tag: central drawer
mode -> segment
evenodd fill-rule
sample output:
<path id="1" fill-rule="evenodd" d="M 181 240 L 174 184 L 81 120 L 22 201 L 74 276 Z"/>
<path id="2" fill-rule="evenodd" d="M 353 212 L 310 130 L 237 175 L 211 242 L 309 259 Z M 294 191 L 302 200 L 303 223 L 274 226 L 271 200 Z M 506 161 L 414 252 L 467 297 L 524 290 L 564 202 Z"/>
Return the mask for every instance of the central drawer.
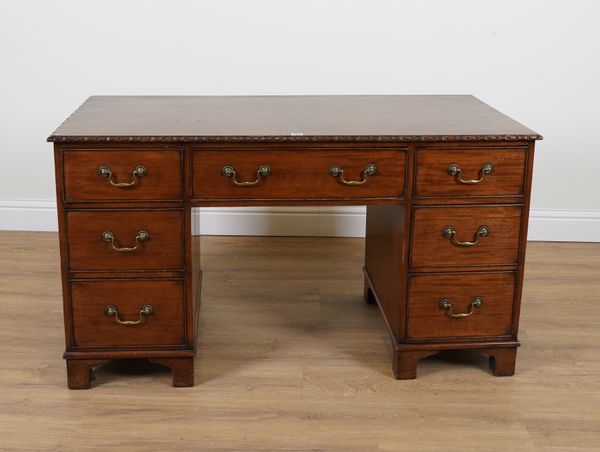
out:
<path id="1" fill-rule="evenodd" d="M 183 281 L 177 280 L 135 280 L 74 281 L 70 283 L 74 341 L 75 347 L 126 346 L 142 346 L 149 347 L 181 345 L 185 344 L 185 311 Z"/>
<path id="2" fill-rule="evenodd" d="M 395 148 L 393 149 L 339 149 L 334 152 L 318 150 L 269 150 L 265 151 L 251 150 L 193 150 L 193 198 L 200 199 L 304 199 L 404 197 L 406 148 Z"/>
<path id="3" fill-rule="evenodd" d="M 183 210 L 79 210 L 67 212 L 67 218 L 69 261 L 69 271 L 113 271 L 136 270 L 180 270 L 184 269 L 183 250 Z"/>

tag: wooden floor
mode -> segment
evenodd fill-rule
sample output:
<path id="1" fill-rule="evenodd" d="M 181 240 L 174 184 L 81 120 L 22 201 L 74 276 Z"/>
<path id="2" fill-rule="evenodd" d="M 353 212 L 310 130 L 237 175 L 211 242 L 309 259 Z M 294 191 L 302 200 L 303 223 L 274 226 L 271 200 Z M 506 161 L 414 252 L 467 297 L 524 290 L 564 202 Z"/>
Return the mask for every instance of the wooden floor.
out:
<path id="1" fill-rule="evenodd" d="M 0 241 L 0 447 L 4 450 L 323 450 L 357 451 L 386 450 L 515 450 L 598 450 L 600 446 L 600 244 L 533 243 L 529 245 L 516 376 L 503 378 L 490 376 L 485 357 L 455 352 L 422 362 L 416 381 L 395 381 L 391 371 L 391 346 L 377 308 L 362 302 L 362 239 L 203 237 L 204 282 L 195 388 L 171 388 L 169 371 L 142 361 L 121 362 L 98 369 L 93 390 L 72 392 L 66 389 L 58 250 L 56 233 L 0 233 Z"/>

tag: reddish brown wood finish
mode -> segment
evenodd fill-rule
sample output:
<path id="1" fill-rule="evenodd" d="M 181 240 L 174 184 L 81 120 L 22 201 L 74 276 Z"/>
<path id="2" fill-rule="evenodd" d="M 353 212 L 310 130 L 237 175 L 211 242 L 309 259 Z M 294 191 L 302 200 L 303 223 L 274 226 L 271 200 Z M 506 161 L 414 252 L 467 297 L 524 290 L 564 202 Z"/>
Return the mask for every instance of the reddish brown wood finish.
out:
<path id="1" fill-rule="evenodd" d="M 393 363 L 393 372 L 396 379 L 404 380 L 407 379 L 415 379 L 417 375 L 417 366 L 420 361 L 430 356 L 436 355 L 440 351 L 435 349 L 431 350 L 409 351 L 399 351 L 394 348 Z"/>
<path id="2" fill-rule="evenodd" d="M 367 212 L 366 231 L 369 239 L 366 243 L 365 256 L 365 291 L 370 286 L 377 290 L 371 290 L 371 294 L 376 301 L 383 314 L 390 332 L 396 341 L 403 338 L 405 318 L 399 307 L 397 300 L 401 299 L 405 288 L 405 281 L 400 272 L 403 267 L 403 250 L 408 251 L 406 243 L 406 236 L 402 234 L 403 228 L 398 226 L 403 224 L 406 210 L 405 206 L 368 206 Z M 365 292 L 365 293 L 367 302 L 370 296 Z"/>
<path id="3" fill-rule="evenodd" d="M 68 389 L 89 389 L 91 385 L 91 382 L 94 378 L 93 368 L 101 366 L 107 363 L 109 360 L 98 360 L 76 359 L 72 360 L 70 359 L 66 361 L 67 369 Z"/>
<path id="4" fill-rule="evenodd" d="M 80 280 L 71 282 L 71 296 L 73 315 L 73 347 L 77 349 L 96 347 L 161 347 L 185 346 L 185 310 L 183 280 L 137 280 Z M 144 316 L 138 325 L 123 325 L 118 323 L 115 316 L 106 315 L 105 309 L 109 305 L 117 306 L 119 318 L 124 321 L 136 321 L 141 318 L 139 311 L 146 303 L 154 308 L 152 314 Z"/>
<path id="5" fill-rule="evenodd" d="M 54 144 L 55 175 L 58 225 L 59 235 L 58 233 L 60 254 L 61 281 L 63 300 L 63 313 L 66 350 L 65 353 L 72 349 L 72 322 L 71 307 L 69 293 L 69 276 L 68 267 L 69 263 L 68 244 L 68 236 L 66 224 L 66 211 L 64 201 L 63 152 L 61 146 Z M 69 368 L 67 361 L 67 369 Z"/>
<path id="6" fill-rule="evenodd" d="M 170 368 L 172 372 L 173 384 L 174 387 L 190 387 L 194 385 L 194 363 L 193 358 L 149 358 L 150 361 Z"/>
<path id="7" fill-rule="evenodd" d="M 120 271 L 135 270 L 180 271 L 184 269 L 184 226 L 182 210 L 79 210 L 68 212 L 66 216 L 69 233 L 69 250 L 70 262 L 69 267 L 71 271 Z M 149 233 L 149 241 L 137 243 L 137 249 L 129 252 L 115 251 L 110 243 L 103 241 L 101 234 L 106 231 L 112 232 L 115 238 L 115 248 L 136 246 L 136 236 L 140 230 Z"/>
<path id="8" fill-rule="evenodd" d="M 417 365 L 421 360 L 439 353 L 439 350 L 406 351 L 400 351 L 394 348 L 394 355 L 392 365 L 392 370 L 397 380 L 412 380 L 417 378 Z"/>
<path id="9" fill-rule="evenodd" d="M 66 201 L 96 201 L 127 200 L 131 201 L 148 200 L 179 200 L 182 196 L 182 154 L 180 148 L 153 150 L 146 148 L 133 147 L 134 150 L 105 147 L 89 149 L 71 149 L 63 153 L 64 177 L 64 197 Z M 134 186 L 124 188 L 112 186 L 107 178 L 100 175 L 97 170 L 104 165 L 108 166 L 113 173 L 113 182 L 118 183 L 128 183 L 134 181 L 133 172 L 137 165 L 144 165 L 147 170 L 147 175 L 138 178 Z"/>
<path id="10" fill-rule="evenodd" d="M 49 137 L 49 141 L 90 143 L 99 142 L 122 142 L 126 143 L 153 142 L 223 142 L 282 141 L 305 142 L 323 141 L 329 143 L 336 141 L 405 141 L 409 142 L 462 141 L 470 142 L 532 140 L 541 139 L 540 135 L 470 95 L 380 95 L 376 96 L 92 96 Z"/>
<path id="11" fill-rule="evenodd" d="M 519 255 L 519 243 L 522 206 L 476 206 L 462 207 L 420 207 L 414 209 L 412 233 L 411 267 L 478 265 L 501 265 L 517 263 Z M 481 226 L 487 226 L 490 232 L 488 236 L 479 237 L 479 243 L 474 246 L 460 246 L 453 243 L 450 239 L 441 233 L 446 226 L 452 226 L 456 231 L 456 242 L 475 241 L 477 232 Z"/>
<path id="12" fill-rule="evenodd" d="M 526 183 L 524 205 L 521 221 L 520 234 L 520 263 L 517 276 L 516 302 L 514 307 L 513 318 L 513 334 L 516 339 L 518 332 L 523 285 L 527 239 L 528 229 L 528 224 L 530 209 L 529 209 L 531 193 L 533 168 L 535 148 L 535 142 L 530 142 L 529 147 L 527 160 L 526 177 Z"/>
<path id="13" fill-rule="evenodd" d="M 435 355 L 441 351 L 454 348 L 461 348 L 470 349 L 484 354 L 489 357 L 489 368 L 494 376 L 511 376 L 515 374 L 515 369 L 517 346 L 506 347 L 501 343 L 495 343 L 495 347 L 486 349 L 478 349 L 467 344 L 462 345 L 458 347 L 454 346 L 451 348 L 447 347 L 415 349 L 411 350 L 401 349 L 396 348 L 394 351 L 393 362 L 393 371 L 396 378 L 400 380 L 411 379 L 415 379 L 417 375 L 417 367 L 419 362 L 427 357 Z"/>
<path id="14" fill-rule="evenodd" d="M 490 356 L 490 367 L 495 375 L 512 375 L 515 370 L 516 349 L 519 345 L 517 331 L 522 291 L 524 262 L 534 146 L 533 141 L 518 149 L 525 151 L 525 167 L 521 171 L 523 175 L 523 196 L 503 195 L 490 196 L 481 194 L 457 196 L 446 195 L 435 198 L 422 198 L 411 194 L 409 184 L 404 219 L 378 215 L 369 206 L 367 220 L 366 297 L 376 300 L 387 322 L 395 345 L 394 369 L 397 379 L 414 378 L 418 362 L 425 357 L 444 349 L 474 349 Z M 450 284 L 475 289 L 479 287 L 471 281 L 471 277 L 509 269 L 510 281 L 506 285 L 495 283 L 499 290 L 493 296 L 504 311 L 503 320 L 500 326 L 486 318 L 483 326 L 474 323 L 476 312 L 469 318 L 452 320 L 468 320 L 471 325 L 453 332 L 432 328 L 424 333 L 427 337 L 410 337 L 415 322 L 410 322 L 411 308 L 408 288 L 396 292 L 392 311 L 388 306 L 387 284 L 399 273 L 401 282 L 405 279 L 448 277 L 453 274 Z M 492 231 L 500 231 L 498 239 L 503 245 L 487 244 L 488 252 L 477 257 L 476 247 L 459 250 L 459 259 L 450 254 L 443 255 L 439 250 L 442 243 L 441 224 L 435 224 L 447 220 L 469 223 L 472 212 L 486 213 L 496 224 Z M 457 155 L 469 155 L 460 152 L 471 147 L 478 155 L 487 150 L 493 153 L 504 147 L 509 153 L 514 152 L 514 146 L 480 142 L 482 143 L 437 143 L 425 146 L 417 146 L 417 154 L 423 148 L 450 153 L 456 151 Z M 380 264 L 374 251 L 369 258 L 368 250 L 383 249 L 386 242 L 394 251 L 380 251 L 385 263 L 385 255 L 404 255 L 407 243 L 417 252 L 417 261 L 403 267 L 412 269 L 407 274 Z M 430 322 L 439 327 L 432 318 L 423 317 L 420 321 L 422 328 L 429 328 Z M 423 284 L 423 295 L 430 296 L 434 286 Z M 437 240 L 428 241 L 425 237 L 435 233 L 439 235 Z M 468 237 L 458 235 L 457 240 L 474 240 Z M 413 171 L 418 174 L 417 167 L 409 164 Z M 399 325 L 389 319 L 400 318 Z M 397 240 L 397 237 L 411 237 L 411 239 Z M 397 289 L 404 284 L 398 281 Z M 418 217 L 420 211 L 426 215 Z"/>
<path id="15" fill-rule="evenodd" d="M 113 358 L 148 358 L 171 369 L 174 386 L 192 386 L 200 296 L 199 240 L 192 243 L 192 206 L 277 205 L 368 205 L 365 262 L 365 299 L 378 305 L 390 332 L 394 352 L 393 367 L 396 378 L 415 378 L 419 360 L 446 349 L 469 349 L 488 354 L 494 375 L 514 374 L 534 148 L 539 135 L 470 96 L 309 96 L 303 97 L 92 97 L 49 138 L 55 145 L 56 179 L 64 305 L 67 370 L 70 389 L 90 387 L 91 369 Z M 147 229 L 152 238 L 133 253 L 115 253 L 100 235 L 105 229 L 114 232 L 120 246 L 130 246 L 138 230 Z M 438 306 L 439 298 L 449 298 L 458 312 L 465 310 L 475 294 L 484 299 L 484 306 L 465 319 L 449 319 Z M 226 163 L 235 167 L 240 181 L 254 180 L 259 164 L 270 164 L 272 173 L 254 187 L 238 187 L 220 173 Z M 328 173 L 332 164 L 342 166 L 346 180 L 358 180 L 367 163 L 376 163 L 378 173 L 359 186 L 346 186 Z M 484 223 L 492 231 L 474 247 L 459 247 L 441 234 L 443 226 L 454 225 L 459 241 L 473 241 L 476 229 Z M 100 165 L 110 165 L 115 182 L 131 182 L 133 168 L 142 163 L 149 172 L 128 189 L 115 187 L 97 173 Z M 122 325 L 104 313 L 107 303 L 116 305 L 123 320 L 138 320 L 140 307 L 148 302 L 156 309 L 137 326 Z M 478 179 L 482 163 L 493 162 L 494 170 L 478 184 L 462 185 L 447 171 L 451 162 L 460 165 L 463 179 Z"/>
<path id="16" fill-rule="evenodd" d="M 411 340 L 439 340 L 451 338 L 458 338 L 503 336 L 510 337 L 512 333 L 512 323 L 513 301 L 515 289 L 515 273 L 474 273 L 427 274 L 411 275 L 409 285 L 407 321 L 407 338 Z M 452 313 L 468 313 L 474 296 L 483 299 L 483 306 L 474 310 L 471 316 L 464 318 L 451 318 L 439 306 L 440 299 L 448 299 L 453 305 Z"/>
<path id="17" fill-rule="evenodd" d="M 404 195 L 405 161 L 405 147 L 399 145 L 396 149 L 359 148 L 339 148 L 337 153 L 325 150 L 302 149 L 300 153 L 289 146 L 281 146 L 277 149 L 259 150 L 251 152 L 239 146 L 234 146 L 212 150 L 199 150 L 192 153 L 194 178 L 193 183 L 193 197 L 197 199 L 296 199 L 400 197 Z M 362 173 L 367 164 L 376 164 L 378 173 L 367 178 L 365 184 L 352 186 L 343 184 L 329 173 L 331 165 L 339 165 L 344 171 L 344 178 L 348 181 L 363 181 Z M 271 174 L 262 178 L 257 185 L 246 187 L 235 186 L 231 178 L 223 176 L 222 171 L 227 164 L 235 169 L 238 182 L 257 181 L 257 170 L 262 165 L 270 165 Z"/>
<path id="18" fill-rule="evenodd" d="M 415 197 L 419 198 L 428 197 L 458 197 L 523 195 L 524 186 L 525 163 L 527 152 L 527 146 L 520 147 L 494 148 L 462 148 L 442 149 L 434 147 L 418 147 L 417 154 L 416 181 Z M 465 184 L 458 181 L 456 176 L 449 174 L 448 169 L 451 164 L 457 164 L 461 170 L 460 177 L 464 180 L 477 180 L 482 176 L 482 181 L 476 184 Z M 482 165 L 489 162 L 493 165 L 493 170 L 490 175 L 481 174 Z"/>
<path id="19" fill-rule="evenodd" d="M 515 372 L 515 368 L 517 349 L 516 347 L 514 348 L 491 348 L 478 350 L 482 353 L 486 354 L 489 358 L 489 363 L 490 369 L 495 376 L 512 376 Z"/>

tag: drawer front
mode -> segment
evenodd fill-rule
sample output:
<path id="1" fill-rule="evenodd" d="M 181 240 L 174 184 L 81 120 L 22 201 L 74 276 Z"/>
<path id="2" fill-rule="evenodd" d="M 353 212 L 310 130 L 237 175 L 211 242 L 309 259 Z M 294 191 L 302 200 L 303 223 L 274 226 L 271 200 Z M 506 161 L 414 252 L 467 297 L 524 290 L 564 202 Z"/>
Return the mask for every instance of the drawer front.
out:
<path id="1" fill-rule="evenodd" d="M 183 282 L 178 280 L 120 280 L 107 280 L 103 281 L 71 281 L 71 295 L 74 342 L 75 347 L 97 347 L 142 346 L 152 347 L 181 345 L 185 344 L 185 319 Z"/>
<path id="2" fill-rule="evenodd" d="M 506 336 L 512 334 L 512 317 L 516 274 L 512 273 L 494 273 L 432 274 L 414 275 L 410 277 L 408 307 L 408 324 L 407 335 L 411 339 L 454 338 L 490 336 Z"/>
<path id="3" fill-rule="evenodd" d="M 454 149 L 421 149 L 417 150 L 416 197 L 458 197 L 481 196 L 518 196 L 524 193 L 524 179 L 526 159 L 526 148 L 496 149 L 471 149 L 456 148 Z"/>
<path id="4" fill-rule="evenodd" d="M 476 206 L 464 207 L 427 207 L 414 209 L 412 236 L 411 263 L 412 267 L 425 266 L 436 266 L 514 264 L 518 263 L 520 227 L 522 210 L 520 206 Z"/>
<path id="5" fill-rule="evenodd" d="M 290 151 L 286 150 L 254 151 L 232 150 L 225 151 L 211 150 L 194 151 L 193 156 L 193 197 L 197 199 L 309 199 L 354 197 L 365 198 L 388 197 L 399 197 L 404 195 L 405 166 L 405 149 L 393 150 L 348 150 L 324 151 L 312 150 Z M 258 174 L 259 168 L 269 166 L 262 176 Z M 246 184 L 240 187 L 237 183 Z"/>
<path id="6" fill-rule="evenodd" d="M 182 155 L 180 150 L 99 150 L 66 150 L 63 154 L 65 194 L 66 201 L 108 201 L 131 200 L 178 200 L 182 198 Z"/>
<path id="7" fill-rule="evenodd" d="M 183 212 L 179 210 L 88 210 L 84 211 L 68 211 L 67 216 L 68 244 L 69 252 L 69 270 L 74 271 L 111 271 L 134 270 L 180 270 L 184 269 L 183 248 Z"/>

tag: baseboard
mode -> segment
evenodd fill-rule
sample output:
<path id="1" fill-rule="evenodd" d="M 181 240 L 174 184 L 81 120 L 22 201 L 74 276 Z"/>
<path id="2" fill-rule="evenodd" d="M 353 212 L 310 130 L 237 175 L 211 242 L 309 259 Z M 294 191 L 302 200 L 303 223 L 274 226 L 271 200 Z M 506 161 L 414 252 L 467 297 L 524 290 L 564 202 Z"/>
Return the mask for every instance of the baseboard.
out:
<path id="1" fill-rule="evenodd" d="M 536 209 L 531 209 L 528 233 L 528 240 L 535 241 L 589 242 L 600 242 L 600 209 L 578 210 Z"/>
<path id="2" fill-rule="evenodd" d="M 196 218 L 193 223 L 200 226 L 193 232 L 208 235 L 307 236 L 363 237 L 365 232 L 365 206 L 349 206 L 341 207 L 323 206 L 321 207 L 294 207 L 202 208 L 195 211 Z M 528 240 L 536 241 L 600 242 L 600 210 L 570 210 L 532 209 L 530 216 L 529 233 Z M 43 231 L 57 231 L 57 224 L 55 202 L 50 200 L 0 200 L 0 230 Z"/>
<path id="3" fill-rule="evenodd" d="M 58 226 L 56 208 L 56 202 L 52 200 L 10 200 L 0 199 L 0 230 L 37 231 L 58 231 Z"/>

